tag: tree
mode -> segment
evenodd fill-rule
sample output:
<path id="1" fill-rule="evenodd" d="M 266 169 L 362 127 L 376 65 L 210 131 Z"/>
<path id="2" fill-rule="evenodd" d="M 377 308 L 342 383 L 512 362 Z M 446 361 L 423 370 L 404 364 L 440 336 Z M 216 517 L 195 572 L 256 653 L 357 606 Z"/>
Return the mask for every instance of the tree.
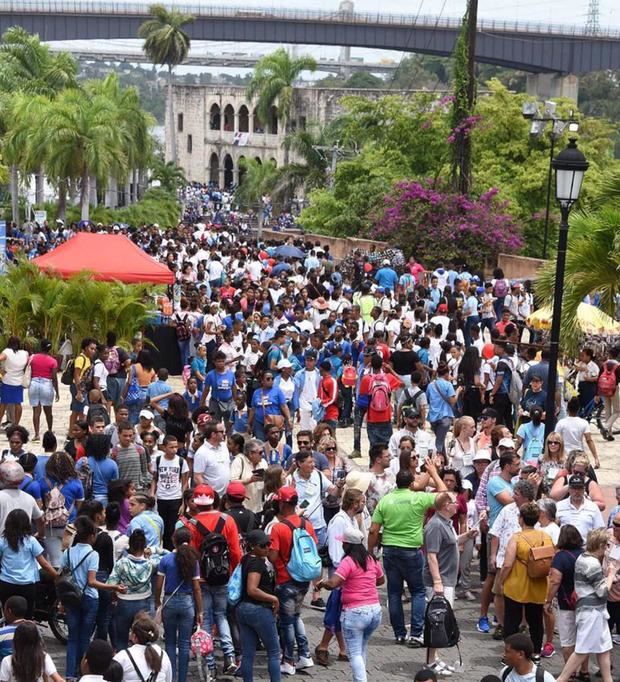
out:
<path id="1" fill-rule="evenodd" d="M 355 89 L 380 89 L 385 87 L 385 80 L 369 72 L 359 71 L 350 76 L 345 83 L 344 87 Z"/>
<path id="2" fill-rule="evenodd" d="M 150 7 L 151 18 L 144 22 L 139 29 L 139 36 L 144 40 L 143 49 L 151 61 L 155 64 L 165 65 L 168 69 L 168 106 L 169 128 L 171 132 L 171 149 L 172 161 L 176 164 L 178 160 L 176 141 L 176 127 L 174 117 L 173 94 L 173 70 L 187 58 L 190 46 L 190 37 L 182 28 L 194 20 L 194 16 L 175 10 L 167 10 L 162 4 L 155 4 Z"/>
<path id="3" fill-rule="evenodd" d="M 288 123 L 293 103 L 293 85 L 303 71 L 315 71 L 317 66 L 314 58 L 307 56 L 292 58 L 284 48 L 280 48 L 274 52 L 263 57 L 257 62 L 250 82 L 246 91 L 248 102 L 257 99 L 256 111 L 260 121 L 264 124 L 268 122 L 272 106 L 277 102 L 278 110 L 278 118 L 285 132 L 288 130 Z M 288 164 L 289 156 L 288 151 L 285 147 L 284 164 Z"/>
<path id="4" fill-rule="evenodd" d="M 235 194 L 235 199 L 242 208 L 255 210 L 258 220 L 258 238 L 262 238 L 262 229 L 264 217 L 261 199 L 263 195 L 270 194 L 276 187 L 280 173 L 274 161 L 270 160 L 263 163 L 255 159 L 243 159 L 240 165 L 244 172 L 242 181 Z"/>
<path id="5" fill-rule="evenodd" d="M 162 189 L 170 192 L 174 192 L 182 186 L 189 184 L 185 176 L 183 169 L 177 166 L 171 161 L 165 162 L 160 159 L 156 159 L 152 166 L 151 182 L 158 181 Z"/>

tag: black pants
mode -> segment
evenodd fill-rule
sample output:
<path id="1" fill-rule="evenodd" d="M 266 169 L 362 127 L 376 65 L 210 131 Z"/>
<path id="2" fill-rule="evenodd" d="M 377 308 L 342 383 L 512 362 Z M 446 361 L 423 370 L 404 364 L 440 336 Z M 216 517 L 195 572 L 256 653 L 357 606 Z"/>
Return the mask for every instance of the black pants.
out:
<path id="1" fill-rule="evenodd" d="M 531 637 L 534 647 L 534 654 L 540 654 L 542 648 L 544 628 L 543 621 L 543 604 L 527 603 L 517 602 L 504 595 L 505 606 L 504 629 L 504 638 L 509 636 L 518 632 L 521 623 L 523 612 L 525 612 L 525 619 L 528 625 Z"/>
<path id="2" fill-rule="evenodd" d="M 480 565 L 480 579 L 483 584 L 486 579 L 488 571 L 487 542 L 487 533 L 483 532 L 481 534 L 481 542 L 479 555 Z"/>
<path id="3" fill-rule="evenodd" d="M 3 605 L 8 598 L 12 596 L 20 596 L 26 599 L 27 603 L 27 607 L 26 620 L 32 620 L 33 616 L 36 590 L 36 584 L 34 583 L 20 585 L 6 582 L 4 581 L 0 581 L 0 601 Z"/>
<path id="4" fill-rule="evenodd" d="M 620 635 L 620 602 L 613 602 L 607 601 L 607 607 L 609 615 L 609 619 L 608 623 L 612 634 L 616 634 Z"/>
<path id="5" fill-rule="evenodd" d="M 512 414 L 513 408 L 507 393 L 497 393 L 494 397 L 492 407 L 497 411 L 498 415 L 497 423 L 504 425 L 510 430 L 513 431 L 513 421 Z"/>
<path id="6" fill-rule="evenodd" d="M 179 516 L 179 510 L 182 502 L 181 498 L 176 500 L 157 500 L 157 510 L 164 523 L 163 542 L 164 549 L 173 550 L 172 536 L 174 532 L 175 526 Z"/>

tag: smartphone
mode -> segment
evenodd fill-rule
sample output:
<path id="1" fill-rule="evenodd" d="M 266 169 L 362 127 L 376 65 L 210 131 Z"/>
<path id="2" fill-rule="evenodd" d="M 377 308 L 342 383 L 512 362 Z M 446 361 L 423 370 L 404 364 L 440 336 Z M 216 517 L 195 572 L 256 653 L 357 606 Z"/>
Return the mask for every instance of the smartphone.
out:
<path id="1" fill-rule="evenodd" d="M 264 469 L 255 469 L 257 470 L 253 470 L 252 473 L 253 475 L 260 478 L 264 478 Z"/>
<path id="2" fill-rule="evenodd" d="M 300 509 L 306 509 L 309 505 L 309 500 L 304 500 L 304 501 L 299 504 Z"/>
<path id="3" fill-rule="evenodd" d="M 336 479 L 338 480 L 342 480 L 346 478 L 346 471 L 343 469 L 339 469 L 335 471 L 336 475 Z"/>

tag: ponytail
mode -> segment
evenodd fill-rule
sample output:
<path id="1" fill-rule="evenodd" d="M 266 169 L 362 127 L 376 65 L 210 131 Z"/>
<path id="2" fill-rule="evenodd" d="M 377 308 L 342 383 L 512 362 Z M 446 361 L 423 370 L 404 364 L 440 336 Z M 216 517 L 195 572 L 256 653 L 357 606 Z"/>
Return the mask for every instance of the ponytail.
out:
<path id="1" fill-rule="evenodd" d="M 191 584 L 196 574 L 196 563 L 199 558 L 197 553 L 189 544 L 191 535 L 189 531 L 186 527 L 181 527 L 174 532 L 173 537 L 173 541 L 176 551 L 176 565 L 183 581 Z"/>
<path id="2" fill-rule="evenodd" d="M 162 657 L 155 649 L 152 644 L 158 640 L 159 636 L 159 631 L 158 627 L 154 621 L 146 612 L 142 611 L 137 614 L 132 624 L 131 629 L 138 643 L 145 646 L 145 660 L 151 671 L 157 676 L 161 670 L 162 664 Z"/>

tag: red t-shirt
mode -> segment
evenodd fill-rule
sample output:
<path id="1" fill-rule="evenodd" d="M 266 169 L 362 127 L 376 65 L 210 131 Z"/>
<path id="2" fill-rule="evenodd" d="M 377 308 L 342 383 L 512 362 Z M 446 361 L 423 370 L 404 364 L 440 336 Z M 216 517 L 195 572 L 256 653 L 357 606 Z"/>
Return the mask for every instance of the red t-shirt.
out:
<path id="1" fill-rule="evenodd" d="M 377 423 L 390 422 L 392 417 L 391 403 L 386 410 L 380 411 L 374 409 L 369 405 L 367 416 L 367 421 L 371 423 Z M 374 372 L 363 377 L 360 386 L 360 395 L 370 395 L 371 391 L 371 386 L 376 376 Z M 391 391 L 396 389 L 404 384 L 392 374 L 388 373 L 383 373 Z"/>
<path id="2" fill-rule="evenodd" d="M 32 378 L 42 378 L 51 380 L 58 369 L 58 364 L 55 358 L 43 353 L 37 353 L 32 356 L 30 363 L 32 370 Z"/>
<path id="3" fill-rule="evenodd" d="M 227 540 L 230 556 L 230 572 L 232 573 L 237 565 L 241 560 L 242 554 L 237 526 L 232 516 L 226 515 L 226 520 L 222 532 L 222 536 Z M 217 511 L 208 511 L 199 513 L 191 520 L 199 522 L 210 531 L 214 531 L 219 519 L 223 514 Z M 189 526 L 191 537 L 190 544 L 195 550 L 199 552 L 203 537 L 200 531 L 193 522 L 189 522 Z"/>
<path id="4" fill-rule="evenodd" d="M 319 385 L 318 396 L 324 405 L 331 403 L 326 407 L 324 419 L 333 421 L 337 421 L 339 416 L 338 403 L 337 397 L 338 393 L 338 388 L 337 383 L 331 375 L 329 375 L 322 378 Z"/>
<path id="5" fill-rule="evenodd" d="M 274 567 L 276 572 L 276 583 L 280 584 L 291 581 L 291 577 L 287 569 L 287 565 L 290 559 L 292 547 L 292 531 L 285 523 L 279 522 L 271 528 L 271 550 L 277 551 L 277 557 L 274 563 Z M 300 527 L 301 523 L 301 518 L 297 515 L 287 516 L 286 520 L 296 528 Z M 309 535 L 318 543 L 314 528 L 309 520 L 305 519 L 305 527 Z"/>

